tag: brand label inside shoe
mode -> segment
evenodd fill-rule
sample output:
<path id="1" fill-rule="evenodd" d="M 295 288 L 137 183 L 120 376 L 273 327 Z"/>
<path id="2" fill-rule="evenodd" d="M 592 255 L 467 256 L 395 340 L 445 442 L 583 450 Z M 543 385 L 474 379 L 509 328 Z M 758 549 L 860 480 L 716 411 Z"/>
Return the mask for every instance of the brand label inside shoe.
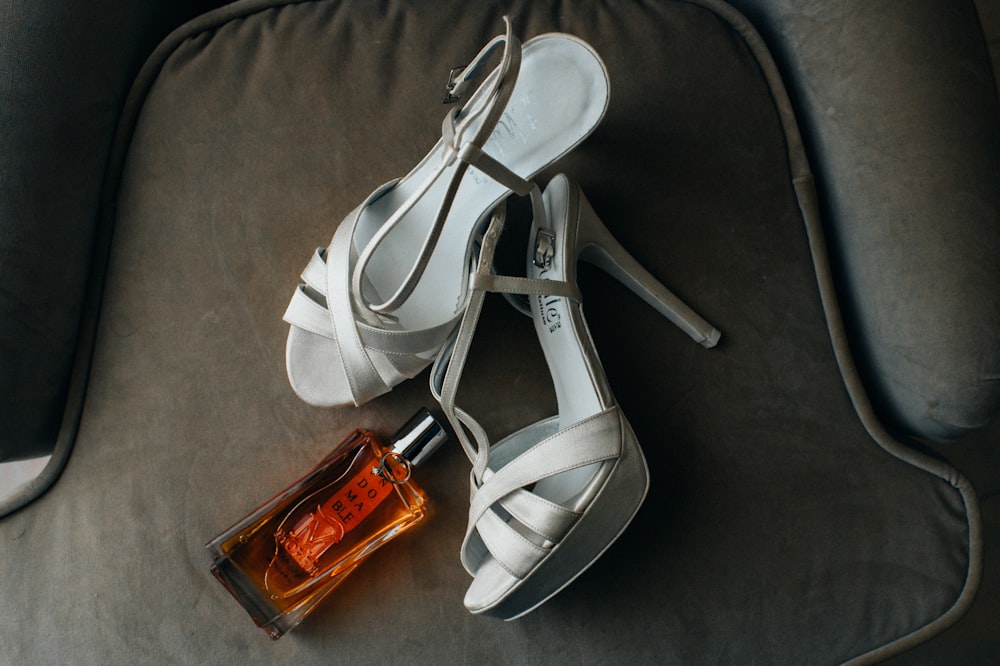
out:
<path id="1" fill-rule="evenodd" d="M 553 333 L 562 327 L 560 308 L 558 307 L 561 297 L 555 296 L 535 296 L 536 304 L 537 316 L 549 333 Z"/>

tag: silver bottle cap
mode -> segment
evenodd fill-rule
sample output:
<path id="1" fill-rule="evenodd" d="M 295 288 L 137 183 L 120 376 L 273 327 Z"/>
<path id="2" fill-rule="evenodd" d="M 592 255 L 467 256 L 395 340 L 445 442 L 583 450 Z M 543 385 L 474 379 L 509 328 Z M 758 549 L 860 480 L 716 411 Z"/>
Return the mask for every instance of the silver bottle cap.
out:
<path id="1" fill-rule="evenodd" d="M 400 454 L 414 466 L 418 466 L 440 446 L 447 438 L 447 433 L 430 411 L 422 407 L 410 420 L 405 423 L 393 437 L 393 452 Z"/>

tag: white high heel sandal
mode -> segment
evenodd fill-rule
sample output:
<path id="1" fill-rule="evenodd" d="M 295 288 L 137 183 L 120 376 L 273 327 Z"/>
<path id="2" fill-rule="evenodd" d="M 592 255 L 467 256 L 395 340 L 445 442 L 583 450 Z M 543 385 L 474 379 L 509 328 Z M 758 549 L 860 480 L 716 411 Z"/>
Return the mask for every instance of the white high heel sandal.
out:
<path id="1" fill-rule="evenodd" d="M 387 391 L 431 363 L 460 320 L 468 299 L 468 275 L 475 261 L 474 238 L 481 233 L 491 210 L 509 194 L 530 195 L 537 210 L 541 208 L 541 191 L 530 179 L 587 138 L 603 117 L 610 97 L 607 69 L 592 48 L 573 36 L 555 33 L 532 38 L 521 47 L 506 18 L 506 34 L 493 39 L 449 87 L 449 101 L 463 97 L 502 45 L 502 63 L 489 75 L 464 106 L 444 118 L 442 138 L 409 175 L 380 187 L 339 225 L 328 248 L 316 250 L 284 315 L 290 327 L 286 348 L 286 364 L 290 385 L 303 400 L 317 406 L 359 405 Z"/>
<path id="2" fill-rule="evenodd" d="M 532 610 L 565 587 L 593 563 L 629 524 L 643 501 L 649 484 L 648 469 L 635 435 L 611 392 L 584 318 L 576 278 L 577 259 L 592 262 L 622 282 L 703 346 L 715 346 L 721 334 L 642 268 L 608 232 L 576 185 L 560 174 L 545 189 L 543 200 L 550 226 L 532 225 L 526 279 L 490 275 L 491 258 L 504 221 L 499 208 L 486 234 L 467 312 L 453 341 L 436 361 L 431 386 L 474 465 L 471 473 L 472 495 L 468 527 L 462 550 L 462 563 L 474 578 L 464 599 L 469 611 L 511 620 Z M 472 417 L 455 406 L 455 394 L 486 292 L 529 294 L 534 325 L 555 386 L 559 414 L 529 426 L 491 445 L 485 431 Z"/>

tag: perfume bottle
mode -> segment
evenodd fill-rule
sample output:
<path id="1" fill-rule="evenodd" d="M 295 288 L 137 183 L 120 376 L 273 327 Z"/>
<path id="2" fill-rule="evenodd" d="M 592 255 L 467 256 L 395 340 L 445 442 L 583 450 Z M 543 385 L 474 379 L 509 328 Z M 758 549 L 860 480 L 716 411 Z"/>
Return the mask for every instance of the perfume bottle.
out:
<path id="1" fill-rule="evenodd" d="M 426 515 L 426 496 L 411 478 L 412 468 L 423 462 L 447 437 L 443 429 L 430 412 L 423 408 L 395 434 L 391 447 L 384 446 L 371 432 L 356 430 L 319 463 L 315 469 L 205 545 L 213 559 L 211 571 L 247 611 L 258 626 L 276 640 L 301 621 L 372 552 L 417 523 Z"/>

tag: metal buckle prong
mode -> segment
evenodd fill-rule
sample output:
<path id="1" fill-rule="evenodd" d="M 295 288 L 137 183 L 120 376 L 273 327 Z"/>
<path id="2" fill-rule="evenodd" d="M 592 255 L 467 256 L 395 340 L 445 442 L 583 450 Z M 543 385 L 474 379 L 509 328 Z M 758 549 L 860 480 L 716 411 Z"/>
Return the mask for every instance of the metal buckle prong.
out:
<path id="1" fill-rule="evenodd" d="M 451 68 L 449 75 L 445 96 L 443 100 L 443 104 L 451 104 L 457 102 L 461 97 L 463 91 L 459 78 L 466 68 L 466 66 Z"/>
<path id="2" fill-rule="evenodd" d="M 534 265 L 539 268 L 546 269 L 551 268 L 552 263 L 555 252 L 555 235 L 550 231 L 546 229 L 538 229 L 536 233 L 535 242 L 535 247 L 533 261 Z"/>

